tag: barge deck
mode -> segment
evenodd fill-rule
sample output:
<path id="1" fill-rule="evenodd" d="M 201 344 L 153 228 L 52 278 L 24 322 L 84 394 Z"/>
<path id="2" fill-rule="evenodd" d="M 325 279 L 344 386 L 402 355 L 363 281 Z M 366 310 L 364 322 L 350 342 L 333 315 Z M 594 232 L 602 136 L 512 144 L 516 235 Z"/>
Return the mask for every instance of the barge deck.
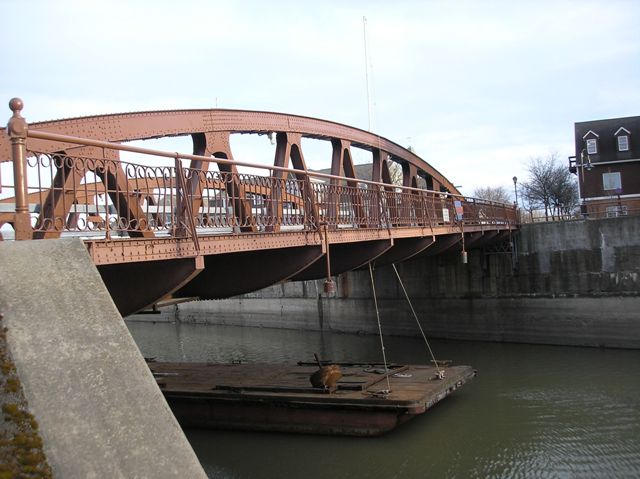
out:
<path id="1" fill-rule="evenodd" d="M 319 368 L 313 363 L 299 363 L 295 365 L 271 364 L 225 364 L 149 362 L 149 366 L 174 414 L 183 427 L 252 430 L 359 436 L 374 436 L 386 433 L 405 421 L 423 413 L 475 376 L 476 372 L 471 366 L 443 366 L 439 361 L 438 368 L 426 365 L 389 365 L 386 374 L 383 364 L 337 363 L 343 375 L 333 389 L 311 387 L 310 378 Z M 443 379 L 438 378 L 438 369 L 445 371 Z M 387 376 L 389 381 L 390 390 L 387 390 Z"/>

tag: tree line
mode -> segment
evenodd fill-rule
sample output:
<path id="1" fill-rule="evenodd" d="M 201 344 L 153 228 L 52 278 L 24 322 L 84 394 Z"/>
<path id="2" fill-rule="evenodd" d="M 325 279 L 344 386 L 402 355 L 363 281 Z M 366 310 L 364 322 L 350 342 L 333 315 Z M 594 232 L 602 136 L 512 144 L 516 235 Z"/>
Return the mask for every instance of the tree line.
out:
<path id="1" fill-rule="evenodd" d="M 555 219 L 574 216 L 579 202 L 578 188 L 576 178 L 572 175 L 567 166 L 560 161 L 557 153 L 552 153 L 545 157 L 531 158 L 527 165 L 528 178 L 516 184 L 518 195 L 519 205 L 533 217 L 534 212 L 544 210 L 545 219 Z M 504 186 L 483 186 L 475 189 L 473 193 L 474 197 L 508 203 L 516 200 Z"/>

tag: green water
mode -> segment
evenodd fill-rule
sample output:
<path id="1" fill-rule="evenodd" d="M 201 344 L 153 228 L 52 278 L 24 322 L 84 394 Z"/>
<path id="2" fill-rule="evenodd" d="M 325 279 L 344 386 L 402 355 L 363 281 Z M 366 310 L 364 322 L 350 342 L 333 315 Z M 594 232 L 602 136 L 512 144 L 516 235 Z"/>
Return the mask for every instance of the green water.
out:
<path id="1" fill-rule="evenodd" d="M 474 366 L 479 371 L 476 378 L 428 412 L 380 438 L 354 438 L 199 430 L 187 430 L 186 434 L 210 478 L 515 478 L 640 478 L 640 351 L 613 350 L 451 341 L 431 341 L 436 357 Z M 158 360 L 276 362 L 294 363 L 300 360 L 312 360 L 314 352 L 334 361 L 380 361 L 379 338 L 368 336 L 185 324 L 133 323 L 128 325 L 144 356 L 157 356 Z M 386 337 L 385 343 L 388 359 L 393 362 L 425 363 L 428 359 L 424 342 L 416 339 Z"/>

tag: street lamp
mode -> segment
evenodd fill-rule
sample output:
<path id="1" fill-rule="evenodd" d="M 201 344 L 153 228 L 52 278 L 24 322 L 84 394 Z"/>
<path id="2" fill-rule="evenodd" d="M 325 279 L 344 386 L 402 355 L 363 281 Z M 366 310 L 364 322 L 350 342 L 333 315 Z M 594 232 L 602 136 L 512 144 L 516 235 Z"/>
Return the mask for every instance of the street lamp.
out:
<path id="1" fill-rule="evenodd" d="M 515 200 L 516 207 L 518 207 L 518 201 L 517 184 L 517 180 L 518 180 L 516 176 L 515 175 L 512 179 L 514 184 Z"/>
<path id="2" fill-rule="evenodd" d="M 586 196 L 585 191 L 585 174 L 584 170 L 591 171 L 593 167 L 590 156 L 586 148 L 582 148 L 580 155 L 580 170 L 577 170 L 578 178 L 578 194 L 581 200 L 581 213 L 586 219 L 588 212 L 585 198 Z M 579 175 L 581 171 L 582 175 Z"/>
<path id="3" fill-rule="evenodd" d="M 581 152 L 581 166 L 589 171 L 593 169 L 593 165 L 592 165 L 590 156 L 587 151 L 584 147 Z"/>

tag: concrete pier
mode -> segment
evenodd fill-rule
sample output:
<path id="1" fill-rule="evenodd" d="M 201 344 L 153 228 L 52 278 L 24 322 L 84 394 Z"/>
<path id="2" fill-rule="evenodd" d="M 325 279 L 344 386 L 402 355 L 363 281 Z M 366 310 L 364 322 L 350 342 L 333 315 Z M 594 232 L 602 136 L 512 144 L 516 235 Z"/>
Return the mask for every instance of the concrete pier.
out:
<path id="1" fill-rule="evenodd" d="M 55 478 L 165 478 L 174 477 L 205 478 L 205 474 L 112 301 L 81 239 L 39 241 L 0 242 L 0 311 L 6 332 L 4 347 L 10 352 L 28 410 L 37 423 L 43 450 Z M 0 429 L 7 431 L 5 413 Z"/>

